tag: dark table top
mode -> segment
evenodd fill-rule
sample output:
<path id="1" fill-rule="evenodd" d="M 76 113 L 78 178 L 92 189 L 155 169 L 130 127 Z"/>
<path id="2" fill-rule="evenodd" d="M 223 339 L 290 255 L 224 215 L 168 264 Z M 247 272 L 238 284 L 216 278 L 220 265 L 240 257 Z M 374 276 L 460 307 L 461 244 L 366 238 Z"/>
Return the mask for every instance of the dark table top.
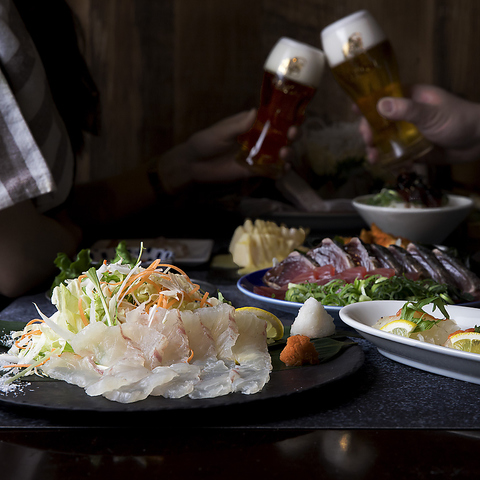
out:
<path id="1" fill-rule="evenodd" d="M 464 455 L 464 449 L 471 452 L 480 443 L 480 414 L 477 410 L 480 396 L 480 386 L 430 373 L 397 363 L 381 355 L 373 345 L 361 338 L 355 338 L 364 354 L 364 363 L 355 372 L 329 384 L 282 397 L 232 406 L 163 412 L 103 413 L 58 411 L 13 406 L 0 400 L 0 455 L 38 455 L 37 474 L 46 462 L 56 462 L 57 467 L 67 469 L 74 457 L 91 474 L 113 465 L 112 455 L 118 455 L 125 464 L 124 474 L 134 457 L 148 463 L 148 471 L 174 472 L 176 468 L 192 475 L 193 467 L 174 465 L 174 461 L 189 455 L 214 478 L 228 463 L 224 458 L 220 461 L 207 446 L 223 449 L 227 455 L 238 455 L 237 462 L 248 457 L 263 468 L 283 471 L 279 478 L 289 477 L 291 461 L 298 462 L 302 469 L 315 468 L 327 478 L 356 478 L 354 472 L 383 473 L 382 478 L 400 478 L 391 468 L 385 477 L 387 459 L 389 455 L 417 479 L 418 468 L 429 468 L 432 472 L 433 452 L 448 451 L 437 461 L 439 478 L 458 470 L 460 478 L 467 478 L 476 468 L 476 459 Z M 236 288 L 236 276 L 230 271 L 212 271 L 199 267 L 187 272 L 197 280 L 213 283 L 236 307 L 252 305 L 252 301 Z M 0 320 L 27 321 L 36 316 L 35 303 L 48 315 L 55 311 L 44 293 L 17 299 L 0 313 Z M 271 309 L 286 325 L 293 321 L 294 315 Z M 94 453 L 106 464 L 94 469 L 87 460 Z M 244 477 L 246 469 L 244 464 L 229 473 L 232 478 Z M 408 444 L 415 462 L 409 461 L 399 453 Z M 338 320 L 337 327 L 346 330 L 350 328 Z"/>

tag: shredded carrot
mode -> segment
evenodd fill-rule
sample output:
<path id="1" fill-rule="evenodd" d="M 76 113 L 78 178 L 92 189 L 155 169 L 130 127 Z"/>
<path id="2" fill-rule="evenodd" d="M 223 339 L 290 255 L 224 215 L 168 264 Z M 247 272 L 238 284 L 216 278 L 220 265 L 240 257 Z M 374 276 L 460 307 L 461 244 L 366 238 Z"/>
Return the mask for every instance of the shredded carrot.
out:
<path id="1" fill-rule="evenodd" d="M 159 294 L 159 297 L 157 302 L 157 306 L 160 307 L 162 306 L 164 300 L 164 296 L 163 294 Z"/>
<path id="2" fill-rule="evenodd" d="M 190 279 L 188 275 L 181 269 L 180 268 L 170 264 L 159 264 L 158 267 L 164 267 L 177 270 L 177 271 L 185 277 L 190 283 Z"/>
<path id="3" fill-rule="evenodd" d="M 31 366 L 31 364 L 13 364 L 11 365 L 5 365 L 1 368 L 16 368 L 14 367 L 23 368 L 27 368 Z"/>
<path id="4" fill-rule="evenodd" d="M 210 293 L 206 292 L 205 293 L 200 303 L 200 307 L 202 307 L 207 303 L 208 303 L 207 301 L 209 294 Z"/>
<path id="5" fill-rule="evenodd" d="M 79 297 L 78 302 L 78 307 L 80 316 L 85 326 L 86 326 L 90 323 L 89 322 L 84 312 L 83 306 L 82 303 L 82 299 L 83 298 Z"/>
<path id="6" fill-rule="evenodd" d="M 29 326 L 36 323 L 44 323 L 46 322 L 42 319 L 34 319 L 30 321 L 25 325 L 28 326 Z"/>
<path id="7" fill-rule="evenodd" d="M 23 349 L 27 347 L 25 346 L 20 345 L 20 342 L 27 337 L 31 337 L 33 335 L 41 335 L 42 332 L 39 330 L 33 330 L 23 334 L 22 335 L 16 342 L 15 340 L 15 346 L 20 349 Z"/>
<path id="8" fill-rule="evenodd" d="M 191 353 L 188 359 L 187 358 L 187 363 L 190 363 L 194 356 L 194 351 L 191 349 L 190 348 Z"/>
<path id="9" fill-rule="evenodd" d="M 129 293 L 129 289 L 132 284 L 138 279 L 139 279 L 143 277 L 149 277 L 152 272 L 153 274 L 153 272 L 150 268 L 150 267 L 145 270 L 144 271 L 130 277 L 128 281 L 123 288 L 118 294 L 122 294 L 125 290 L 127 292 L 123 295 L 126 295 Z"/>
<path id="10" fill-rule="evenodd" d="M 165 309 L 169 309 L 171 306 L 177 302 L 177 299 L 175 298 L 171 298 L 173 299 L 169 299 L 171 300 L 165 303 L 164 301 L 164 307 Z"/>
<path id="11" fill-rule="evenodd" d="M 189 296 L 190 296 L 197 292 L 200 288 L 200 286 L 198 285 L 194 285 L 194 287 L 189 293 L 188 291 Z"/>

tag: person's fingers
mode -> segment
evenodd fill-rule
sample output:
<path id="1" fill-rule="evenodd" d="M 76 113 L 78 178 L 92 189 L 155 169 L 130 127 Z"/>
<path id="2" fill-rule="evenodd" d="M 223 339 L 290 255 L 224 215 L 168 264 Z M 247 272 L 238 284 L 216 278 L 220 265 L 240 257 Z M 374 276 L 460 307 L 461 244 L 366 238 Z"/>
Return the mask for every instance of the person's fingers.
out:
<path id="1" fill-rule="evenodd" d="M 287 132 L 287 139 L 292 142 L 297 140 L 301 137 L 302 133 L 302 129 L 297 126 L 290 126 Z"/>
<path id="2" fill-rule="evenodd" d="M 365 118 L 362 118 L 359 123 L 359 131 L 366 145 L 372 145 L 373 143 L 373 135 L 372 130 L 369 124 Z"/>
<path id="3" fill-rule="evenodd" d="M 222 120 L 211 126 L 192 135 L 188 142 L 192 149 L 193 155 L 201 158 L 219 154 L 224 152 L 232 147 L 236 142 L 238 136 L 243 133 L 249 130 L 253 124 L 256 116 L 256 110 L 254 109 L 249 111 L 241 112 L 232 116 Z"/>
<path id="4" fill-rule="evenodd" d="M 292 148 L 288 147 L 282 147 L 279 151 L 279 157 L 282 161 L 286 162 L 290 162 L 293 161 L 294 157 L 294 153 Z"/>
<path id="5" fill-rule="evenodd" d="M 256 115 L 256 109 L 252 109 L 252 110 L 241 112 L 225 119 L 210 127 L 212 131 L 216 131 L 219 137 L 226 139 L 232 139 L 245 132 L 250 129 L 254 122 Z"/>
<path id="6" fill-rule="evenodd" d="M 196 183 L 221 183 L 234 181 L 253 176 L 253 172 L 249 169 L 243 166 L 235 160 L 235 156 L 231 154 L 227 154 L 211 159 L 194 162 L 191 166 L 194 178 Z"/>
<path id="7" fill-rule="evenodd" d="M 395 121 L 403 120 L 414 124 L 421 130 L 434 129 L 439 120 L 439 111 L 437 106 L 426 103 L 422 103 L 406 98 L 393 98 L 387 97 L 380 100 L 377 105 L 378 112 L 387 119 Z"/>
<path id="8" fill-rule="evenodd" d="M 379 155 L 378 149 L 374 147 L 366 146 L 366 156 L 367 160 L 371 163 L 375 163 L 378 161 Z"/>

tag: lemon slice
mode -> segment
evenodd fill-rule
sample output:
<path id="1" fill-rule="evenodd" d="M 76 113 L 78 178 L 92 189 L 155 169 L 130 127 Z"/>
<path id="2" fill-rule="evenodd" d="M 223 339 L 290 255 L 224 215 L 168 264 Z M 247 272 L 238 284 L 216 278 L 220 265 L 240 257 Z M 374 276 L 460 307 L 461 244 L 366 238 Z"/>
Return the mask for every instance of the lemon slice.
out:
<path id="1" fill-rule="evenodd" d="M 480 353 L 480 333 L 471 331 L 473 332 L 461 332 L 451 335 L 447 341 L 445 345 L 451 348 L 474 353 Z"/>
<path id="2" fill-rule="evenodd" d="M 265 310 L 259 308 L 253 307 L 242 307 L 236 309 L 236 312 L 243 312 L 241 311 L 249 312 L 255 315 L 256 317 L 266 321 L 267 325 L 267 339 L 275 341 L 279 340 L 283 337 L 284 333 L 284 327 L 281 321 L 273 314 Z"/>
<path id="3" fill-rule="evenodd" d="M 380 330 L 387 332 L 397 335 L 405 337 L 409 337 L 411 332 L 417 327 L 417 324 L 414 322 L 402 319 L 398 320 L 395 320 L 384 325 Z"/>

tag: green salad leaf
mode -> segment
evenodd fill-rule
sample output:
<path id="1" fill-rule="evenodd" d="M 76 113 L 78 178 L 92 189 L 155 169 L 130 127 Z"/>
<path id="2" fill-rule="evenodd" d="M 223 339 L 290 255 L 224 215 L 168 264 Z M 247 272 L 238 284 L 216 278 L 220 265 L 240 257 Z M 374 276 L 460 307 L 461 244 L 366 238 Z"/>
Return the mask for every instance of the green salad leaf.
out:
<path id="1" fill-rule="evenodd" d="M 412 280 L 402 276 L 394 276 L 389 278 L 378 275 L 373 275 L 362 279 L 358 278 L 349 283 L 342 279 L 334 279 L 323 285 L 308 282 L 300 284 L 290 283 L 285 294 L 285 300 L 294 302 L 303 303 L 312 296 L 326 306 L 343 306 L 358 302 L 376 300 L 395 300 L 418 301 L 433 297 L 438 297 L 447 304 L 455 303 L 451 297 L 463 294 L 453 291 L 451 286 L 438 283 L 431 279 L 417 280 Z M 470 301 L 470 296 L 462 295 L 466 301 Z"/>
<path id="2" fill-rule="evenodd" d="M 51 295 L 55 287 L 61 284 L 68 279 L 74 279 L 86 272 L 92 267 L 99 266 L 92 259 L 90 249 L 81 249 L 73 260 L 71 260 L 66 253 L 58 253 L 54 262 L 60 271 L 56 276 L 50 288 L 49 294 Z M 130 254 L 125 241 L 120 241 L 116 247 L 116 256 L 112 259 L 110 263 L 117 263 L 134 265 L 137 263 L 137 259 Z"/>
<path id="3" fill-rule="evenodd" d="M 75 260 L 71 260 L 66 253 L 58 253 L 54 263 L 59 268 L 60 272 L 55 278 L 50 288 L 50 297 L 55 287 L 61 284 L 66 280 L 76 278 L 84 272 L 88 270 L 93 264 L 89 249 L 82 249 L 76 256 Z"/>
<path id="4" fill-rule="evenodd" d="M 364 201 L 363 203 L 370 205 L 378 206 L 387 207 L 393 204 L 403 202 L 403 200 L 399 193 L 395 189 L 383 188 L 380 192 L 374 195 L 369 199 Z"/>
<path id="5" fill-rule="evenodd" d="M 430 320 L 429 318 L 425 318 L 428 314 L 422 309 L 427 305 L 432 303 L 434 312 L 437 308 L 442 313 L 445 319 L 450 318 L 448 313 L 445 307 L 446 303 L 441 297 L 429 297 L 420 301 L 414 302 L 410 301 L 405 303 L 401 310 L 401 318 L 416 323 L 417 327 L 414 329 L 414 333 L 428 330 L 441 321 L 441 319 L 437 320 Z"/>

